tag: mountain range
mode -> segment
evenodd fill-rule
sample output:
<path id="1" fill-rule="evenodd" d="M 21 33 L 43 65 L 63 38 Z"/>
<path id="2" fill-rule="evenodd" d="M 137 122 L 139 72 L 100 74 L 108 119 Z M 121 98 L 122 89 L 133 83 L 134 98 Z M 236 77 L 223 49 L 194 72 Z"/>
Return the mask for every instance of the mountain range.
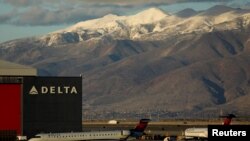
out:
<path id="1" fill-rule="evenodd" d="M 196 11 L 192 9 L 187 9 L 173 14 L 165 12 L 157 8 L 151 8 L 134 15 L 126 16 L 121 16 L 110 14 L 101 18 L 80 22 L 70 27 L 41 36 L 8 41 L 0 44 L 0 59 L 32 66 L 38 69 L 40 75 L 47 76 L 76 76 L 83 75 L 83 114 L 92 118 L 129 117 L 152 115 L 163 117 L 185 117 L 218 116 L 220 111 L 244 115 L 249 115 L 250 97 L 250 10 L 236 9 L 224 6 L 215 6 L 205 11 Z"/>

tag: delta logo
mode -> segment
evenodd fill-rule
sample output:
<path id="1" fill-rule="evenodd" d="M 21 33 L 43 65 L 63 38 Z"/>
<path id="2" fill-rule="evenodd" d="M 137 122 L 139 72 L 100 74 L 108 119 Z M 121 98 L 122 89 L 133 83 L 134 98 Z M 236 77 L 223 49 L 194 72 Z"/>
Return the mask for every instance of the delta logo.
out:
<path id="1" fill-rule="evenodd" d="M 29 93 L 29 95 L 47 94 L 78 94 L 77 90 L 75 86 L 45 86 L 37 87 L 33 85 L 30 90 Z"/>

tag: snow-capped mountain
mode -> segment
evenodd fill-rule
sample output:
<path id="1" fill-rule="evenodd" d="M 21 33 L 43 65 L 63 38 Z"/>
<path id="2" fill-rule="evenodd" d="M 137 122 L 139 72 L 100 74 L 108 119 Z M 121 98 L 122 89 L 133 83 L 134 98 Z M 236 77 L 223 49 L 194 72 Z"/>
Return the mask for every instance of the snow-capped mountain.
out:
<path id="1" fill-rule="evenodd" d="M 10 41 L 0 44 L 0 59 L 6 60 L 18 63 L 32 66 L 38 69 L 40 75 L 73 76 L 79 76 L 79 74 L 84 74 L 83 85 L 83 109 L 85 116 L 90 116 L 98 118 L 102 118 L 100 115 L 108 117 L 120 117 L 124 118 L 125 116 L 138 117 L 137 112 L 146 115 L 151 111 L 152 115 L 160 114 L 161 117 L 184 116 L 193 116 L 198 117 L 205 114 L 217 116 L 218 111 L 230 112 L 250 115 L 249 109 L 250 103 L 250 22 L 250 11 L 221 6 L 216 6 L 204 11 L 197 11 L 190 9 L 186 9 L 177 13 L 171 14 L 166 13 L 161 10 L 156 8 L 152 8 L 130 16 L 121 16 L 109 14 L 101 18 L 81 22 L 67 28 L 39 37 L 34 37 Z"/>
<path id="2" fill-rule="evenodd" d="M 239 12 L 235 9 L 218 6 L 207 10 L 209 11 L 195 13 L 195 12 L 191 10 L 182 12 L 191 12 L 192 16 L 180 16 L 177 14 L 170 14 L 166 13 L 159 9 L 155 8 L 151 8 L 147 10 L 141 12 L 135 15 L 127 16 L 119 16 L 111 14 L 105 16 L 101 18 L 87 21 L 80 22 L 68 28 L 58 31 L 49 34 L 42 37 L 41 40 L 50 46 L 58 44 L 73 43 L 82 41 L 95 40 L 111 37 L 115 39 L 145 40 L 161 40 L 170 36 L 182 34 L 198 34 L 215 31 L 234 30 L 241 30 L 245 28 L 249 25 L 250 21 L 250 15 L 247 11 L 243 12 Z M 210 11 L 213 11 L 213 14 L 206 14 Z"/>
<path id="3" fill-rule="evenodd" d="M 135 39 L 140 38 L 141 33 L 142 35 L 161 30 L 159 23 L 162 20 L 166 17 L 170 16 L 169 14 L 165 13 L 161 10 L 156 8 L 151 8 L 135 15 L 129 16 L 119 16 L 111 14 L 105 16 L 101 18 L 87 21 L 80 22 L 70 27 L 50 34 L 41 38 L 51 45 L 59 43 L 72 42 L 76 42 L 88 40 L 93 39 L 100 39 L 104 37 L 109 36 L 119 39 Z"/>

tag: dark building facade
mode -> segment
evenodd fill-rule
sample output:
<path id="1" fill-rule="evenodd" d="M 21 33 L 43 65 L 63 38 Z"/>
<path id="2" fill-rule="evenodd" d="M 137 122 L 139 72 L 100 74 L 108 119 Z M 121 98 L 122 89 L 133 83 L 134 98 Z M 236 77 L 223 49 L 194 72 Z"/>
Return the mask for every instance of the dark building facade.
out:
<path id="1" fill-rule="evenodd" d="M 25 135 L 32 136 L 38 133 L 62 132 L 81 131 L 82 129 L 82 78 L 80 77 L 25 77 L 23 80 L 23 134 Z"/>
<path id="2" fill-rule="evenodd" d="M 45 77 L 27 76 L 23 77 L 1 76 L 0 79 L 0 110 L 1 114 L 0 119 L 0 140 L 2 135 L 3 138 L 9 137 L 12 138 L 13 134 L 26 136 L 29 138 L 37 134 L 42 133 L 69 132 L 77 132 L 82 130 L 82 77 Z"/>

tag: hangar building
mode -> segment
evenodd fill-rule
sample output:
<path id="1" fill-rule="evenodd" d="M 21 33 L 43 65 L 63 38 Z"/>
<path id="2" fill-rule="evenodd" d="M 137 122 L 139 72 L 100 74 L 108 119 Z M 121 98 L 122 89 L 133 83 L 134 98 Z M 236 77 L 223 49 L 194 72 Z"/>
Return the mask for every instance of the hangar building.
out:
<path id="1" fill-rule="evenodd" d="M 19 136 L 26 136 L 29 138 L 39 133 L 68 132 L 77 132 L 82 130 L 82 77 L 45 77 L 37 76 L 37 69 L 0 60 L 0 114 L 1 112 L 0 121 L 0 139 L 10 140 L 14 137 Z"/>

